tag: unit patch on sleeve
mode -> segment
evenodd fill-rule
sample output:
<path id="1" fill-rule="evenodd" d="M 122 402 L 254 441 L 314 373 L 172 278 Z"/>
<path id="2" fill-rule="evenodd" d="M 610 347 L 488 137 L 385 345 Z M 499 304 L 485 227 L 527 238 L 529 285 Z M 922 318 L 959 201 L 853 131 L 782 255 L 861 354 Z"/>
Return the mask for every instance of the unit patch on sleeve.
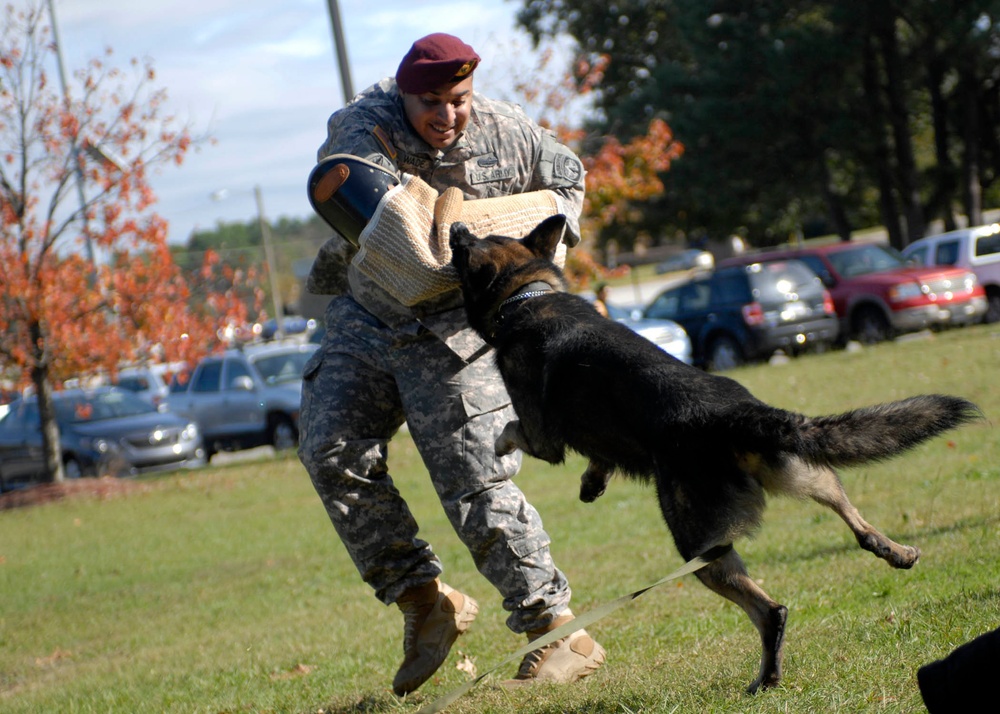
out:
<path id="1" fill-rule="evenodd" d="M 553 164 L 553 173 L 555 177 L 562 179 L 570 183 L 577 183 L 582 178 L 582 167 L 580 161 L 574 156 L 563 154 L 555 156 Z"/>

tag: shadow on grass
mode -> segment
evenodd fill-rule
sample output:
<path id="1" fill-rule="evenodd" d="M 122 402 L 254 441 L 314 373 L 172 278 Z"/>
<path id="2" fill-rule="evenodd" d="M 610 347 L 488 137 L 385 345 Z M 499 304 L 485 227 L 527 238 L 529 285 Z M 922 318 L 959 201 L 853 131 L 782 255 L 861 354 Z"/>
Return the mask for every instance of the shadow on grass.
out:
<path id="1" fill-rule="evenodd" d="M 387 694 L 375 694 L 363 697 L 351 704 L 334 704 L 319 708 L 313 707 L 302 711 L 301 714 L 315 714 L 319 710 L 325 714 L 378 714 L 383 712 L 400 711 L 402 707 L 401 700 Z"/>

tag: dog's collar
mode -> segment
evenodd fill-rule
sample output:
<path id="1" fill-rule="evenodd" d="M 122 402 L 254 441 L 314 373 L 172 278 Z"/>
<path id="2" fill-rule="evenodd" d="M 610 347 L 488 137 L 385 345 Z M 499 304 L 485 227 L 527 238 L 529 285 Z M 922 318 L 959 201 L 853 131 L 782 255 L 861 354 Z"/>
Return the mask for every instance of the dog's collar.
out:
<path id="1" fill-rule="evenodd" d="M 523 286 L 516 292 L 500 303 L 494 315 L 493 320 L 495 327 L 500 327 L 504 322 L 510 313 L 518 307 L 524 301 L 531 298 L 540 296 L 554 291 L 551 285 L 542 281 L 535 281 Z"/>

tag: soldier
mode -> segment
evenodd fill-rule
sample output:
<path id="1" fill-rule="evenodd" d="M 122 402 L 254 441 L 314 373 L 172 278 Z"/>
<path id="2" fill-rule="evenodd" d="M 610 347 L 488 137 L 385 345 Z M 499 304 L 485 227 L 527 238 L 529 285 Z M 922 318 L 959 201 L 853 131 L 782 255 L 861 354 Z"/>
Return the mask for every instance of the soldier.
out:
<path id="1" fill-rule="evenodd" d="M 594 306 L 601 315 L 605 317 L 609 317 L 608 303 L 609 297 L 609 288 L 607 284 L 602 281 L 595 286 L 595 295 Z"/>
<path id="2" fill-rule="evenodd" d="M 541 518 L 512 480 L 520 465 L 520 454 L 496 457 L 493 442 L 514 414 L 490 350 L 468 325 L 457 282 L 439 265 L 432 287 L 404 285 L 411 266 L 404 262 L 380 273 L 370 268 L 372 261 L 395 252 L 376 246 L 373 230 L 425 253 L 429 241 L 447 240 L 440 200 L 453 193 L 463 202 L 462 221 L 480 205 L 522 199 L 569 218 L 566 244 L 578 243 L 585 174 L 580 159 L 511 103 L 490 100 L 473 92 L 473 73 L 481 58 L 457 37 L 436 33 L 415 41 L 394 76 L 375 84 L 331 116 L 309 188 L 314 209 L 339 231 L 319 252 L 307 285 L 310 292 L 335 296 L 327 308 L 325 341 L 304 371 L 299 454 L 335 528 L 363 578 L 384 604 L 396 603 L 404 616 L 404 658 L 392 686 L 399 697 L 415 690 L 441 666 L 457 636 L 467 631 L 479 609 L 474 600 L 441 582 L 442 563 L 418 534 L 418 525 L 393 483 L 386 465 L 388 441 L 406 421 L 447 516 L 480 571 L 502 595 L 509 629 L 533 640 L 572 619 L 569 583 L 552 559 Z M 583 629 L 526 656 L 512 682 L 573 682 L 591 673 L 604 663 L 605 651 Z M 429 234 L 391 221 L 439 212 Z M 393 209 L 401 201 L 424 201 L 426 210 Z M 538 222 L 537 209 L 523 228 L 522 236 Z"/>

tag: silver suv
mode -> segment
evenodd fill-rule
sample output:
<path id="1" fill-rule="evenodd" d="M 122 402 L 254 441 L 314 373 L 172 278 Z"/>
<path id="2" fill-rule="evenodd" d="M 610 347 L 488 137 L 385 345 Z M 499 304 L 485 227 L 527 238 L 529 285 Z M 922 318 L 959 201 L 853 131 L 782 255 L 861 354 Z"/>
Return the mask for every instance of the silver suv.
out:
<path id="1" fill-rule="evenodd" d="M 197 422 L 209 457 L 219 451 L 230 451 L 271 444 L 277 451 L 297 446 L 303 367 L 318 346 L 310 343 L 270 343 L 265 345 L 249 346 L 204 358 L 190 373 L 180 373 L 174 377 L 167 400 L 170 410 Z"/>
<path id="2" fill-rule="evenodd" d="M 930 236 L 914 241 L 903 250 L 903 258 L 918 265 L 949 265 L 971 270 L 986 292 L 988 305 L 983 321 L 992 323 L 1000 321 L 1000 224 L 989 224 Z"/>

